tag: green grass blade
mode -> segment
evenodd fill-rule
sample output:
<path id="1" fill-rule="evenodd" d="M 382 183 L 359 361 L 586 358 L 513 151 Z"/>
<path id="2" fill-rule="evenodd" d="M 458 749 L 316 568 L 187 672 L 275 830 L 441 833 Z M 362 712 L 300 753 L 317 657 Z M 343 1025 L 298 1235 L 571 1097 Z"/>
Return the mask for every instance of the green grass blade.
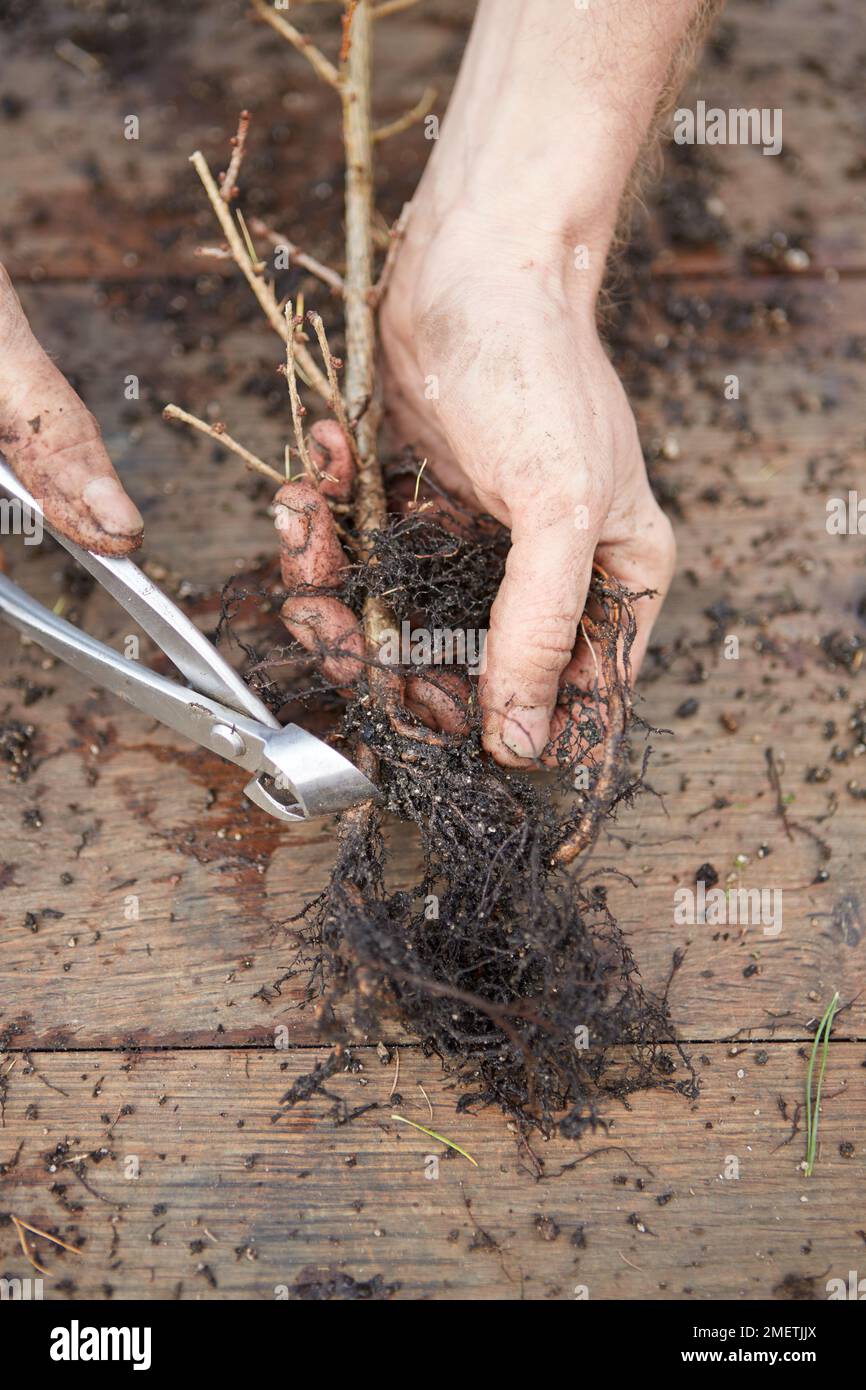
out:
<path id="1" fill-rule="evenodd" d="M 818 1026 L 809 1062 L 806 1087 L 806 1138 L 807 1144 L 805 1176 L 812 1176 L 816 1159 L 820 1103 L 826 1069 L 830 1037 L 833 1021 L 839 1005 L 839 995 L 836 991 Z M 819 1048 L 821 1048 L 821 1062 L 817 1087 L 815 1094 L 814 1107 L 812 1101 L 812 1087 L 815 1065 Z"/>
<path id="2" fill-rule="evenodd" d="M 407 1124 L 426 1135 L 442 1143 L 449 1148 L 457 1152 L 475 1166 L 479 1166 L 476 1160 L 467 1152 L 454 1142 L 400 1114 L 392 1113 L 391 1118 Z"/>

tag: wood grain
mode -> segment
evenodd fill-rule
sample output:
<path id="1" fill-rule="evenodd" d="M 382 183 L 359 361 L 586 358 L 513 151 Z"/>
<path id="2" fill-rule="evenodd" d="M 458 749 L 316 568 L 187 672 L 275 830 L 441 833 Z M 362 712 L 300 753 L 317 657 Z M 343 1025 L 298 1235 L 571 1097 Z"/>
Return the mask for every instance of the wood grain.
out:
<path id="1" fill-rule="evenodd" d="M 854 1003 L 848 1021 L 864 1037 L 866 893 L 861 852 L 864 804 L 846 789 L 860 774 L 849 722 L 862 675 L 832 668 L 818 643 L 835 630 L 861 631 L 857 608 L 865 589 L 860 538 L 827 534 L 826 500 L 856 487 L 863 463 L 861 407 L 866 366 L 846 349 L 866 311 L 864 284 L 785 287 L 776 281 L 732 286 L 716 307 L 704 281 L 651 294 L 628 338 L 670 340 L 636 409 L 657 485 L 674 504 L 681 565 L 643 678 L 641 713 L 657 728 L 649 780 L 663 800 L 644 795 L 599 844 L 592 865 L 625 871 L 641 888 L 610 878 L 610 899 L 630 933 L 644 979 L 663 989 L 674 949 L 688 949 L 671 994 L 675 1018 L 686 1036 L 721 1038 L 741 1029 L 793 1038 L 836 987 Z M 43 671 L 43 654 L 6 636 L 11 662 L 3 703 L 37 729 L 34 773 L 27 782 L 0 786 L 3 860 L 17 866 L 0 895 L 0 1025 L 15 1021 L 31 1044 L 107 1045 L 130 1036 L 151 1044 L 262 1040 L 285 1022 L 299 1041 L 315 1041 L 307 1016 L 296 1011 L 302 977 L 265 1002 L 294 952 L 283 923 L 323 888 L 333 847 L 327 823 L 286 830 L 243 802 L 243 775 L 148 723 L 62 666 Z M 234 463 L 214 464 L 210 446 L 178 436 L 151 414 L 125 443 L 130 485 L 149 518 L 148 557 L 191 591 L 190 609 L 206 629 L 216 621 L 220 585 L 236 565 L 251 572 L 273 544 L 266 488 L 250 487 Z M 708 861 L 731 886 L 783 892 L 781 934 L 675 925 L 674 894 Z M 21 547 L 10 555 L 16 575 L 49 604 L 62 588 L 62 559 Z M 131 625 L 112 602 L 97 592 L 79 607 L 88 630 L 120 646 Z M 112 441 L 123 441 L 114 373 L 101 370 L 90 381 Z M 406 885 L 417 866 L 417 849 L 407 829 L 394 826 L 394 882 Z M 795 828 L 788 837 L 768 777 L 766 748 L 773 747 Z M 48 332 L 79 299 L 33 296 Z M 712 308 L 700 332 L 671 326 L 682 305 Z M 254 411 L 237 386 L 224 392 L 228 415 L 250 420 Z M 201 353 L 179 362 L 193 396 L 204 374 Z M 731 371 L 741 380 L 740 401 L 724 402 L 721 383 Z M 53 688 L 37 704 L 24 707 L 25 680 Z M 740 640 L 739 660 L 725 660 L 723 637 Z M 277 626 L 265 619 L 257 641 L 281 640 Z M 276 441 L 282 425 L 265 417 L 258 432 Z M 141 342 L 141 362 L 156 361 L 160 344 Z M 721 603 L 732 609 L 721 627 L 706 615 Z M 24 828 L 23 816 L 37 808 L 45 829 Z M 137 897 L 138 920 L 124 915 L 129 895 Z M 627 339 L 617 345 L 627 373 L 631 359 Z M 676 713 L 691 699 L 699 702 L 690 718 Z M 209 524 L 201 523 L 201 498 L 208 498 Z M 105 990 L 107 970 L 123 987 Z"/>
<path id="2" fill-rule="evenodd" d="M 0 1207 L 84 1250 L 79 1258 L 38 1241 L 38 1259 L 51 1270 L 45 1297 L 188 1298 L 273 1299 L 341 1273 L 362 1284 L 378 1277 L 397 1299 L 575 1299 L 584 1285 L 590 1299 L 767 1298 L 784 1296 L 784 1279 L 795 1274 L 816 1297 L 826 1297 L 826 1280 L 863 1267 L 862 1190 L 866 1121 L 861 1046 L 833 1043 L 830 1051 L 819 1163 L 811 1181 L 802 1177 L 803 1135 L 788 1143 L 807 1065 L 796 1046 L 707 1048 L 697 1062 L 703 1088 L 698 1103 L 652 1092 L 635 1097 L 631 1111 L 613 1108 L 609 1132 L 588 1137 L 577 1147 L 559 1140 L 532 1143 L 544 1175 L 497 1114 L 459 1115 L 437 1065 L 412 1049 L 400 1049 L 399 1108 L 390 1097 L 395 1063 L 383 1066 L 373 1049 L 358 1050 L 359 1071 L 333 1078 L 330 1089 L 349 1108 L 376 1105 L 349 1124 L 334 1125 L 332 1100 L 317 1098 L 272 1124 L 276 1101 L 293 1079 L 324 1054 L 301 1050 L 46 1054 L 16 1055 L 0 1138 L 0 1161 L 8 1162 L 24 1143 L 11 1178 L 4 1181 Z M 29 1274 L 11 1228 L 0 1224 L 0 1276 Z M 478 1167 L 390 1116 L 399 1112 L 462 1145 Z M 72 1170 L 76 1154 L 106 1154 L 85 1160 L 84 1187 Z M 853 1145 L 852 1157 L 841 1157 L 838 1145 Z M 433 1103 L 432 1122 L 419 1083 Z"/>
<path id="3" fill-rule="evenodd" d="M 6 1212 L 82 1246 L 80 1258 L 37 1241 L 47 1297 L 569 1299 L 826 1297 L 826 1279 L 863 1269 L 866 871 L 856 716 L 864 676 L 828 659 L 832 634 L 863 639 L 863 537 L 827 533 L 826 501 L 862 487 L 866 234 L 862 145 L 857 113 L 864 21 L 848 1 L 826 8 L 733 0 L 681 104 L 782 107 L 785 154 L 718 146 L 695 161 L 671 151 L 641 239 L 650 267 L 611 311 L 610 346 L 635 408 L 654 483 L 677 528 L 681 564 L 641 680 L 642 713 L 654 727 L 649 794 L 621 813 L 589 863 L 603 878 L 648 987 L 666 988 L 675 951 L 685 955 L 670 985 L 671 1011 L 702 1078 L 698 1102 L 650 1092 L 608 1115 L 610 1130 L 580 1144 L 533 1143 L 545 1175 L 498 1114 L 458 1115 L 448 1081 L 411 1041 L 400 1039 L 400 1112 L 454 1139 L 479 1161 L 442 1157 L 434 1180 L 424 1162 L 442 1149 L 391 1116 L 394 1072 L 367 1046 L 322 1097 L 271 1123 L 280 1095 L 324 1054 L 302 1002 L 304 975 L 273 988 L 295 955 L 288 920 L 325 885 L 334 845 L 327 823 L 286 831 L 243 802 L 243 775 L 147 722 L 1 630 L 0 716 L 34 724 L 32 772 L 21 782 L 0 762 L 0 1277 L 31 1275 Z M 112 39 L 77 4 L 35 8 L 11 35 L 1 116 L 8 154 L 0 245 L 38 334 L 91 406 L 147 523 L 145 563 L 208 632 L 230 573 L 267 592 L 274 575 L 268 488 L 207 444 L 167 427 L 159 414 L 167 399 L 227 424 L 257 454 L 278 463 L 289 423 L 277 345 L 229 270 L 192 255 L 214 232 L 186 156 L 198 145 L 219 169 L 241 105 L 254 108 L 243 203 L 323 259 L 339 261 L 342 218 L 338 112 L 298 59 L 230 4 L 138 7 L 131 32 Z M 392 119 L 434 79 L 443 110 L 473 8 L 468 0 L 426 0 L 377 32 L 377 113 Z M 724 886 L 782 890 L 783 930 L 676 923 L 673 894 L 709 862 Z M 61 552 L 3 545 L 16 579 L 118 646 L 131 626 L 106 596 L 72 591 Z M 802 1133 L 792 1136 L 814 1023 L 836 988 L 846 1003 L 830 1051 L 818 1171 L 804 1180 Z M 382 148 L 379 202 L 392 219 L 410 194 L 430 150 L 418 128 Z M 775 231 L 809 251 L 804 272 L 781 274 L 749 249 Z M 418 850 L 405 828 L 391 827 L 393 884 L 411 884 Z M 730 233 L 724 244 L 702 244 L 694 233 L 708 202 Z M 334 308 L 297 272 L 285 291 L 303 287 L 329 320 Z M 264 646 L 281 636 L 266 617 L 244 629 Z M 310 7 L 310 28 L 326 42 L 326 7 Z M 122 138 L 128 113 L 141 118 L 140 140 Z M 780 775 L 781 802 L 768 777 L 767 748 Z M 724 637 L 739 638 L 739 659 L 725 659 Z M 377 1106 L 343 1125 L 343 1107 Z M 732 1155 L 740 1178 L 720 1177 Z"/>

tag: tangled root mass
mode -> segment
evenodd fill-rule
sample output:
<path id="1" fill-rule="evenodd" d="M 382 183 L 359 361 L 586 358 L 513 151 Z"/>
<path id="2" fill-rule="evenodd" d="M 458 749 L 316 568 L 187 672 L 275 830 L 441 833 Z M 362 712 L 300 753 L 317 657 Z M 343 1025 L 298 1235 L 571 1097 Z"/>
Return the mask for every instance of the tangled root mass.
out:
<path id="1" fill-rule="evenodd" d="M 390 886 L 380 810 L 369 804 L 351 809 L 340 820 L 337 858 L 328 887 L 302 915 L 305 955 L 323 1031 L 331 1039 L 343 1029 L 346 1041 L 379 1036 L 392 1019 L 416 1036 L 459 1082 L 458 1109 L 496 1104 L 525 1132 L 531 1129 L 577 1137 L 598 1123 L 600 1102 L 654 1085 L 693 1093 L 694 1074 L 677 1066 L 666 999 L 654 999 L 643 989 L 631 951 L 610 910 L 600 878 L 567 871 L 569 859 L 581 865 L 602 824 L 641 784 L 630 772 L 629 736 L 640 722 L 632 713 L 628 687 L 628 653 L 634 633 L 633 598 L 614 581 L 597 572 L 585 620 L 599 655 L 599 677 L 591 691 L 563 690 L 569 713 L 564 733 L 557 738 L 555 771 L 532 777 L 497 766 L 482 751 L 480 714 L 474 692 L 466 700 L 466 733 L 433 735 L 403 707 L 398 720 L 378 696 L 376 661 L 345 703 L 336 737 L 366 770 L 376 771 L 387 813 L 418 828 L 424 872 L 409 889 Z M 341 598 L 359 613 L 367 595 L 386 598 L 397 619 L 436 628 L 485 628 L 501 576 L 507 542 L 504 533 L 471 525 L 446 531 L 422 512 L 395 520 L 367 540 L 367 560 L 350 568 Z M 295 1086 L 284 1099 L 286 1106 L 306 1097 L 312 1088 Z"/>

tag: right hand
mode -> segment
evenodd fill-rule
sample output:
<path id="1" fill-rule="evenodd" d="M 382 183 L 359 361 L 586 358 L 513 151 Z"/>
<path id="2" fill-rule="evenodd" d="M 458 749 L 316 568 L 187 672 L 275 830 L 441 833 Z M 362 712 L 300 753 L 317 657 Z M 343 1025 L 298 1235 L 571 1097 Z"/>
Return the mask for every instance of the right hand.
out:
<path id="1" fill-rule="evenodd" d="M 555 766 L 555 746 L 571 713 L 558 704 L 561 685 L 592 688 L 596 658 L 580 627 L 594 560 L 633 592 L 654 591 L 635 603 L 637 631 L 629 666 L 636 675 L 674 571 L 675 547 L 671 526 L 651 494 L 633 413 L 596 331 L 593 298 L 570 289 L 559 273 L 561 248 L 537 238 L 521 246 L 506 229 L 465 219 L 436 238 L 423 223 L 423 210 L 398 254 L 382 316 L 386 398 L 398 443 L 409 443 L 450 491 L 508 527 L 512 537 L 504 578 L 491 612 L 485 671 L 479 686 L 485 748 L 504 766 L 527 767 L 543 757 Z M 438 387 L 430 400 L 425 388 L 430 380 Z"/>
<path id="2" fill-rule="evenodd" d="M 139 511 L 123 490 L 104 446 L 96 420 L 36 340 L 5 269 L 0 264 L 0 450 L 13 470 L 41 505 L 49 525 L 84 548 L 103 555 L 124 556 L 137 549 L 142 541 L 143 522 Z"/>

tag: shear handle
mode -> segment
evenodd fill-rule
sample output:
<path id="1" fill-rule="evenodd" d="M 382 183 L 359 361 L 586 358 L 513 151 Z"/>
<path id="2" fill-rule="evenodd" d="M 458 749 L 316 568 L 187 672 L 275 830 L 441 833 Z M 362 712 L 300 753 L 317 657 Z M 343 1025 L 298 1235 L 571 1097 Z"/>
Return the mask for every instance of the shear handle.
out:
<path id="1" fill-rule="evenodd" d="M 100 556 L 83 549 L 50 525 L 39 502 L 32 496 L 0 455 L 0 486 L 39 519 L 43 527 L 106 589 L 157 644 L 196 689 L 274 728 L 280 727 L 276 718 L 222 657 L 208 639 L 153 581 L 148 578 L 131 560 Z"/>
<path id="2" fill-rule="evenodd" d="M 245 790 L 252 799 L 279 819 L 290 821 L 307 819 L 308 810 L 302 798 L 295 793 L 290 752 L 279 745 L 282 734 L 199 693 L 167 679 L 126 658 L 54 614 L 4 576 L 0 574 L 0 612 L 15 627 L 57 657 L 131 705 L 216 754 L 257 775 Z M 263 774 L 274 780 L 276 796 L 259 787 L 258 777 Z"/>

